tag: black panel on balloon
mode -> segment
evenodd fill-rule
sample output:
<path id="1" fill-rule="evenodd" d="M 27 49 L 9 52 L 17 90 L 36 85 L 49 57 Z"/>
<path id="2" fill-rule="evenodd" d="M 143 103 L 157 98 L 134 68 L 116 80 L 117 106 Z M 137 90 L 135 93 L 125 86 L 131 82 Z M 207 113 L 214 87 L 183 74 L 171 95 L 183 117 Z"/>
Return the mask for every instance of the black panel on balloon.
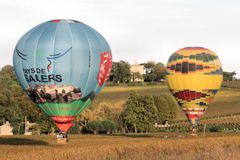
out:
<path id="1" fill-rule="evenodd" d="M 189 72 L 197 71 L 196 70 L 196 64 L 194 63 L 190 63 L 189 66 Z"/>
<path id="2" fill-rule="evenodd" d="M 208 55 L 208 57 L 209 61 L 213 61 L 214 60 L 212 56 L 213 55 Z"/>
<path id="3" fill-rule="evenodd" d="M 175 65 L 171 65 L 171 70 L 175 70 L 176 65 L 175 67 Z"/>
<path id="4" fill-rule="evenodd" d="M 176 72 L 180 72 L 182 69 L 182 65 L 180 64 L 176 64 Z"/>
<path id="5" fill-rule="evenodd" d="M 196 55 L 190 55 L 190 59 L 196 59 Z"/>
<path id="6" fill-rule="evenodd" d="M 197 65 L 197 70 L 203 70 L 203 66 L 201 65 Z"/>
<path id="7" fill-rule="evenodd" d="M 188 73 L 189 68 L 188 63 L 189 62 L 183 62 L 182 65 L 182 73 Z"/>
<path id="8" fill-rule="evenodd" d="M 206 54 L 204 53 L 202 53 L 203 58 L 203 62 L 208 62 L 208 58 Z"/>
<path id="9" fill-rule="evenodd" d="M 200 60 L 199 61 L 203 59 L 201 54 L 197 54 L 196 56 L 196 60 Z"/>

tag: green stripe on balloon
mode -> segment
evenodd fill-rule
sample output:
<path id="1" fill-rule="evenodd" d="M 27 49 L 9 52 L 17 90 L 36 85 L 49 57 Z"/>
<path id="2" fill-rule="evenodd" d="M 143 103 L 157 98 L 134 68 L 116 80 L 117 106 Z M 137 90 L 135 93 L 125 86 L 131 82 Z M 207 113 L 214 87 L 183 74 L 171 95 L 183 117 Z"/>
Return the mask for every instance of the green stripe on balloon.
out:
<path id="1" fill-rule="evenodd" d="M 38 104 L 38 107 L 42 109 L 48 116 L 78 116 L 87 106 L 91 104 L 91 100 L 90 98 L 86 100 L 88 101 L 77 100 L 70 103 L 48 103 Z"/>

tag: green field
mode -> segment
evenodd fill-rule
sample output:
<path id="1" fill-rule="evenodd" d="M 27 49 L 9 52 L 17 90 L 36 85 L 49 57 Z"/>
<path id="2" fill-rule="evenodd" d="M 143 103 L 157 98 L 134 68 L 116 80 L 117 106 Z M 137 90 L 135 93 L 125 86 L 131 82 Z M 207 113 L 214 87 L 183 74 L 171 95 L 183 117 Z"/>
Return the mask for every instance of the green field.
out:
<path id="1" fill-rule="evenodd" d="M 157 95 L 162 93 L 166 93 L 170 94 L 170 93 L 167 86 L 165 85 L 157 85 L 153 86 L 125 86 L 105 87 L 103 90 L 95 99 L 92 105 L 96 106 L 102 103 L 109 103 L 114 107 L 122 107 L 122 106 L 126 101 L 129 95 L 130 90 L 131 91 L 136 91 L 140 94 L 145 95 Z M 222 88 L 217 94 L 215 98 L 213 103 L 209 105 L 209 107 L 206 112 L 204 116 L 208 116 L 223 115 L 231 113 L 240 113 L 240 89 L 234 88 Z M 180 108 L 179 111 L 178 115 L 176 119 L 186 119 L 184 113 L 183 113 Z"/>
<path id="2" fill-rule="evenodd" d="M 207 137 L 191 137 L 184 133 L 179 134 L 175 133 L 170 134 L 168 133 L 161 133 L 163 134 L 147 135 L 142 135 L 138 136 L 134 135 L 122 136 L 76 136 L 72 135 L 68 144 L 63 145 L 59 144 L 56 144 L 56 140 L 55 136 L 14 136 L 0 137 L 0 148 L 1 152 L 0 156 L 0 160 L 136 160 L 134 159 L 141 160 L 240 160 L 240 135 L 234 134 L 230 135 L 214 134 L 208 134 Z"/>

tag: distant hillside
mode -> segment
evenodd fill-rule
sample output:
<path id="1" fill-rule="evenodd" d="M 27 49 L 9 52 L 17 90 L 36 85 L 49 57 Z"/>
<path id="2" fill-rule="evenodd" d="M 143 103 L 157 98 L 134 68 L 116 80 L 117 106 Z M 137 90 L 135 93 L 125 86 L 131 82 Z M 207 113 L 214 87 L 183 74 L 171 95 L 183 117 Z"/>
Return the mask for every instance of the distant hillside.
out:
<path id="1" fill-rule="evenodd" d="M 165 85 L 156 85 L 154 86 L 125 86 L 105 87 L 103 90 L 95 99 L 92 105 L 90 106 L 93 107 L 99 105 L 102 103 L 107 103 L 112 105 L 112 107 L 116 107 L 118 108 L 123 106 L 129 95 L 129 92 L 134 90 L 138 92 L 139 94 L 148 95 L 155 95 L 163 93 L 171 94 L 170 93 L 167 86 Z M 214 101 L 209 107 L 204 116 L 225 115 L 223 114 L 235 113 L 239 112 L 240 114 L 240 89 L 234 88 L 229 88 L 223 87 L 217 94 L 214 100 Z M 186 119 L 186 118 L 183 112 L 179 109 L 179 113 L 177 117 L 177 119 Z"/>

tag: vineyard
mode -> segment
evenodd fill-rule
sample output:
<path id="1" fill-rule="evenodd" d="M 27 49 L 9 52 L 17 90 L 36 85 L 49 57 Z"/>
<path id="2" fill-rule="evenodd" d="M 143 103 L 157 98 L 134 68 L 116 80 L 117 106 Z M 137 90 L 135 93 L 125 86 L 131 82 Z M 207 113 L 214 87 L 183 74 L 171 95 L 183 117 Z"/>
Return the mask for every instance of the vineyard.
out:
<path id="1" fill-rule="evenodd" d="M 155 95 L 164 94 L 162 93 L 170 94 L 168 87 L 165 85 L 151 85 L 149 86 L 111 86 L 105 87 L 101 93 L 94 99 L 93 103 L 90 107 L 90 108 L 94 108 L 102 104 L 106 103 L 110 105 L 114 108 L 118 108 L 121 109 L 123 105 L 126 101 L 129 96 L 130 91 L 135 91 L 142 95 Z M 219 90 L 219 91 L 215 97 L 214 101 L 209 106 L 205 114 L 206 117 L 236 113 L 240 113 L 240 106 L 239 108 L 240 100 L 240 89 L 234 88 L 229 88 L 223 87 L 223 88 Z M 186 120 L 185 114 L 182 112 L 180 108 L 179 107 L 178 115 L 176 119 L 179 120 Z"/>
<path id="2" fill-rule="evenodd" d="M 107 104 L 111 106 L 113 107 L 111 108 L 117 108 L 120 110 L 122 109 L 123 105 L 126 101 L 129 96 L 130 91 L 135 91 L 142 95 L 151 95 L 170 94 L 168 87 L 165 85 L 153 85 L 151 86 L 111 86 L 105 87 L 101 93 L 97 96 L 90 107 L 90 108 L 94 108 L 93 109 L 102 104 Z M 240 89 L 236 88 L 232 88 L 222 87 L 216 95 L 214 100 L 209 106 L 203 118 L 208 117 L 218 117 L 219 115 L 226 116 L 229 118 L 231 114 L 240 113 L 240 106 L 239 108 L 240 100 Z M 180 106 L 179 108 L 176 120 L 183 120 L 187 121 L 185 114 L 181 111 Z"/>
<path id="3" fill-rule="evenodd" d="M 239 108 L 240 100 L 240 89 L 236 88 L 223 87 L 218 93 L 215 98 L 212 104 L 210 104 L 205 114 L 199 122 L 199 131 L 203 131 L 204 125 L 206 123 L 206 131 L 219 131 L 236 132 L 240 132 L 240 106 Z M 91 107 L 94 107 L 103 103 L 107 103 L 117 108 L 121 108 L 127 99 L 131 90 L 137 91 L 140 95 L 158 95 L 163 93 L 170 94 L 168 89 L 166 85 L 155 85 L 151 86 L 116 86 L 106 87 L 99 96 L 98 95 Z M 157 131 L 172 131 L 170 132 L 178 131 L 182 132 L 189 131 L 189 123 L 186 117 L 179 107 L 178 115 L 176 119 L 171 122 L 169 127 L 162 128 L 158 128 Z M 236 83 L 235 81 L 232 83 Z"/>
<path id="4" fill-rule="evenodd" d="M 232 81 L 225 81 L 222 83 L 222 87 L 235 88 L 240 88 L 240 81 L 239 80 L 236 80 Z"/>
<path id="5" fill-rule="evenodd" d="M 201 133 L 204 129 L 204 125 L 206 127 L 206 131 L 213 132 L 218 132 L 222 131 L 229 132 L 240 132 L 240 113 L 231 113 L 233 114 L 220 115 L 216 116 L 206 117 L 200 120 L 199 126 L 199 130 Z M 177 120 L 179 121 L 174 121 L 170 123 L 172 124 L 164 128 L 159 128 L 158 131 L 164 131 L 181 132 L 185 132 L 189 131 L 189 124 L 188 120 Z"/>

